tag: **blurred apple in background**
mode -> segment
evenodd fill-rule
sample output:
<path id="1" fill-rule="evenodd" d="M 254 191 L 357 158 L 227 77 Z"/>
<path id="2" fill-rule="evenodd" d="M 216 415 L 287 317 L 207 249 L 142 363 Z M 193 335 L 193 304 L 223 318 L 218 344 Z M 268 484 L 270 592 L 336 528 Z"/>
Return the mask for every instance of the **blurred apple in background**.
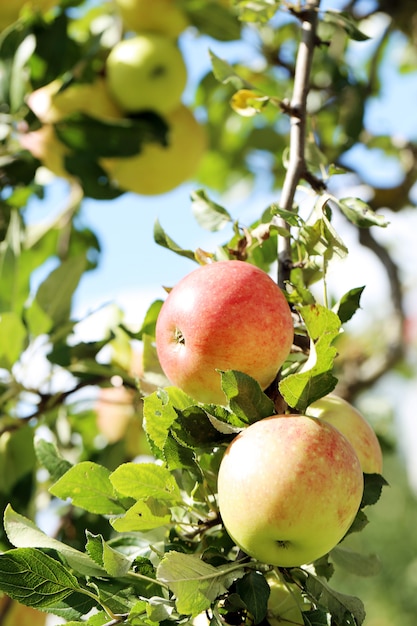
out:
<path id="1" fill-rule="evenodd" d="M 117 8 L 121 16 L 127 30 L 139 32 L 150 31 L 173 38 L 177 38 L 188 25 L 188 21 L 184 12 L 175 0 L 114 0 Z"/>
<path id="2" fill-rule="evenodd" d="M 185 105 L 181 105 L 165 117 L 169 126 L 168 137 L 168 146 L 163 146 L 156 143 L 149 143 L 143 146 L 142 150 L 136 156 L 107 159 L 102 159 L 100 163 L 112 181 L 122 189 L 144 195 L 157 195 L 170 191 L 195 175 L 197 171 L 207 147 L 207 138 L 204 126 L 198 123 L 193 114 Z"/>

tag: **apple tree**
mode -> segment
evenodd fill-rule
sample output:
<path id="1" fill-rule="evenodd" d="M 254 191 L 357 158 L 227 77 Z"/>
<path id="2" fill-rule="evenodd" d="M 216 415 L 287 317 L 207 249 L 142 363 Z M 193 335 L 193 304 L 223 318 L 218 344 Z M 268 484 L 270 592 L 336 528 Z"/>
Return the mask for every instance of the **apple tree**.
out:
<path id="1" fill-rule="evenodd" d="M 406 2 L 244 0 L 116 0 L 104 3 L 87 0 L 20 0 L 0 7 L 0 205 L 1 209 L 0 286 L 0 501 L 2 514 L 0 568 L 0 624 L 44 623 L 52 617 L 66 624 L 153 626 L 157 624 L 284 624 L 350 626 L 366 624 L 363 599 L 331 584 L 339 569 L 370 577 L 380 568 L 376 555 L 353 551 L 345 541 L 364 530 L 387 483 L 381 459 L 390 442 L 353 407 L 358 396 L 396 368 L 409 369 L 402 267 L 388 247 L 390 223 L 412 211 L 417 167 L 417 152 L 411 131 L 394 137 L 389 125 L 381 131 L 368 114 L 383 96 L 384 75 L 392 64 L 405 81 L 417 71 L 415 45 L 417 12 Z M 221 231 L 229 233 L 209 250 L 177 242 L 156 218 L 153 238 L 159 246 L 204 268 L 255 266 L 261 277 L 256 289 L 234 290 L 231 277 L 198 285 L 202 293 L 179 297 L 185 328 L 171 327 L 173 366 L 168 374 L 166 347 L 157 335 L 169 296 L 153 302 L 138 327 L 133 329 L 118 310 L 99 339 L 80 338 L 72 301 L 83 276 L 96 270 L 102 257 L 99 238 L 83 217 L 83 201 L 110 202 L 127 193 L 161 197 L 188 180 L 193 184 L 189 206 L 177 219 L 185 226 L 190 218 L 215 236 Z M 361 332 L 350 328 L 366 302 L 367 280 L 348 288 L 333 278 L 332 268 L 352 254 L 344 235 L 376 260 L 388 290 L 386 309 Z M 268 360 L 284 331 L 266 307 L 264 280 L 271 281 L 292 326 L 283 357 L 268 363 L 268 377 L 258 375 L 255 354 Z M 222 469 L 226 493 L 218 498 L 218 474 L 235 449 L 272 419 L 286 435 L 261 439 L 244 457 L 238 473 Z M 44 200 L 57 177 L 66 181 L 68 192 L 64 209 L 47 222 L 33 223 L 27 218 L 31 202 Z M 252 201 L 257 214 L 250 224 L 238 216 L 232 196 Z M 187 64 L 204 50 L 199 77 L 187 84 Z M 316 549 L 291 556 L 292 543 L 304 539 Z M 221 500 L 227 509 L 232 493 L 239 505 L 222 519 Z M 274 533 L 288 501 L 285 530 Z M 191 365 L 191 383 L 184 388 L 182 372 Z M 383 174 L 393 166 L 397 175 L 386 183 Z M 212 332 L 227 320 L 214 345 Z M 215 379 L 214 397 L 205 383 Z"/>

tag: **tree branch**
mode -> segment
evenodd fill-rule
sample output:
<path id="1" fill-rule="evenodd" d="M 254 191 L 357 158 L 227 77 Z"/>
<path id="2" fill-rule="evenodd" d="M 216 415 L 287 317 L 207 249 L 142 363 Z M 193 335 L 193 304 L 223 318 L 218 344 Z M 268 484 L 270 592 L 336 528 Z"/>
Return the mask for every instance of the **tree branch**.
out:
<path id="1" fill-rule="evenodd" d="M 290 133 L 289 161 L 281 195 L 280 208 L 288 211 L 292 210 L 297 187 L 301 179 L 307 175 L 307 169 L 305 163 L 306 115 L 308 90 L 309 92 L 311 66 L 315 47 L 317 42 L 316 32 L 317 26 L 317 12 L 321 0 L 310 0 L 300 15 L 302 22 L 302 36 L 297 55 L 295 70 L 293 94 L 287 109 L 290 115 L 290 122 L 291 126 Z M 289 237 L 279 236 L 278 241 L 278 284 L 283 290 L 290 276 L 291 264 L 291 242 Z M 283 228 L 289 232 L 289 226 L 283 218 L 276 216 L 274 221 L 277 226 Z"/>

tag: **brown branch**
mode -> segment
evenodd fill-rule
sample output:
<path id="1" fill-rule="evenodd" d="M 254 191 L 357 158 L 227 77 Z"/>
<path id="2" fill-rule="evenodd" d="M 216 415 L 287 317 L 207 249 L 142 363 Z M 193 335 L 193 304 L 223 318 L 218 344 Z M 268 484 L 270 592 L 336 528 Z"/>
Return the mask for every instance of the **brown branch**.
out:
<path id="1" fill-rule="evenodd" d="M 317 16 L 320 0 L 310 0 L 298 18 L 302 19 L 301 38 L 296 60 L 293 92 L 291 101 L 288 107 L 290 118 L 290 134 L 289 161 L 281 196 L 279 207 L 290 212 L 293 208 L 294 200 L 297 187 L 301 179 L 306 178 L 308 174 L 305 159 L 306 121 L 307 98 L 309 89 L 311 68 L 314 51 L 317 41 L 316 31 L 317 27 Z M 290 276 L 291 266 L 291 242 L 289 237 L 278 237 L 278 284 L 283 290 Z M 274 223 L 280 228 L 289 231 L 289 226 L 283 218 L 276 216 Z"/>

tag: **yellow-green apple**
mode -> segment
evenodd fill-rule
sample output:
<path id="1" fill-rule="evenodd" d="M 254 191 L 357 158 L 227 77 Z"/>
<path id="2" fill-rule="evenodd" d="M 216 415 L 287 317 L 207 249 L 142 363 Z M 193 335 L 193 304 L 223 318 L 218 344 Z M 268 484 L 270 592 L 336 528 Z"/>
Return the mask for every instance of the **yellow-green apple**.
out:
<path id="1" fill-rule="evenodd" d="M 248 262 L 237 261 L 220 261 L 201 266 L 180 280 L 169 293 L 159 314 L 156 326 L 156 347 L 161 366 L 170 381 L 198 401 L 224 404 L 226 399 L 221 387 L 221 379 L 218 370 L 239 370 L 255 378 L 264 390 L 272 381 L 291 350 L 293 338 L 293 326 L 291 313 L 287 301 L 278 286 L 266 272 Z"/>
<path id="2" fill-rule="evenodd" d="M 381 474 L 383 466 L 383 457 L 380 445 L 377 437 L 372 427 L 360 412 L 344 399 L 335 395 L 331 394 L 318 400 L 310 405 L 306 412 L 309 415 L 324 420 L 337 428 L 350 442 L 354 448 L 360 461 L 363 472 Z"/>
<path id="3" fill-rule="evenodd" d="M 19 143 L 43 163 L 42 164 L 56 175 L 62 177 L 71 178 L 65 168 L 64 160 L 66 155 L 70 154 L 70 149 L 60 141 L 55 132 L 53 124 L 61 120 L 72 113 L 77 112 L 85 113 L 100 119 L 116 119 L 121 117 L 122 113 L 109 94 L 106 83 L 103 78 L 97 78 L 93 83 L 75 83 L 61 91 L 62 83 L 56 80 L 36 90 L 29 95 L 27 101 L 28 105 L 44 125 L 38 130 L 19 134 Z"/>
<path id="4" fill-rule="evenodd" d="M 21 604 L 7 596 L 2 596 L 0 599 L 0 613 L 2 626 L 44 626 L 46 622 L 47 617 L 46 613 L 31 607 Z"/>
<path id="5" fill-rule="evenodd" d="M 336 428 L 324 421 L 302 415 L 275 415 L 252 424 L 234 438 L 223 456 L 218 473 L 218 502 L 220 514 L 226 529 L 237 545 L 249 555 L 262 562 L 284 567 L 298 566 L 309 563 L 323 556 L 337 545 L 349 529 L 359 508 L 363 493 L 363 475 L 359 460 L 351 444 Z"/>
<path id="6" fill-rule="evenodd" d="M 50 9 L 56 4 L 58 3 L 57 0 L 5 0 L 0 3 L 0 30 L 2 30 L 17 20 L 20 16 L 23 9 L 27 9 L 36 12 L 46 13 Z"/>
<path id="7" fill-rule="evenodd" d="M 188 21 L 184 12 L 175 0 L 141 0 L 114 0 L 127 30 L 139 32 L 154 32 L 168 37 L 175 38 L 179 36 L 188 26 Z"/>
<path id="8" fill-rule="evenodd" d="M 163 115 L 178 107 L 187 81 L 187 72 L 185 63 L 181 53 L 175 42 L 169 38 L 155 33 L 142 33 L 116 43 L 110 52 L 106 61 L 106 72 L 109 89 L 117 104 L 126 112 L 137 112 L 145 110 L 153 110 Z"/>
<path id="9" fill-rule="evenodd" d="M 279 579 L 276 575 L 267 576 L 267 581 L 270 587 L 270 594 L 267 607 L 267 620 L 270 626 L 304 626 L 304 622 L 302 614 L 302 609 L 306 610 L 311 607 L 304 599 L 300 590 L 295 584 L 285 583 Z"/>
<path id="10" fill-rule="evenodd" d="M 102 159 L 100 163 L 114 184 L 122 189 L 144 195 L 157 195 L 170 191 L 195 175 L 197 171 L 207 147 L 207 136 L 204 126 L 198 123 L 193 114 L 185 105 L 180 105 L 177 109 L 165 116 L 169 129 L 167 146 L 155 143 L 147 143 L 136 156 L 129 157 Z"/>

